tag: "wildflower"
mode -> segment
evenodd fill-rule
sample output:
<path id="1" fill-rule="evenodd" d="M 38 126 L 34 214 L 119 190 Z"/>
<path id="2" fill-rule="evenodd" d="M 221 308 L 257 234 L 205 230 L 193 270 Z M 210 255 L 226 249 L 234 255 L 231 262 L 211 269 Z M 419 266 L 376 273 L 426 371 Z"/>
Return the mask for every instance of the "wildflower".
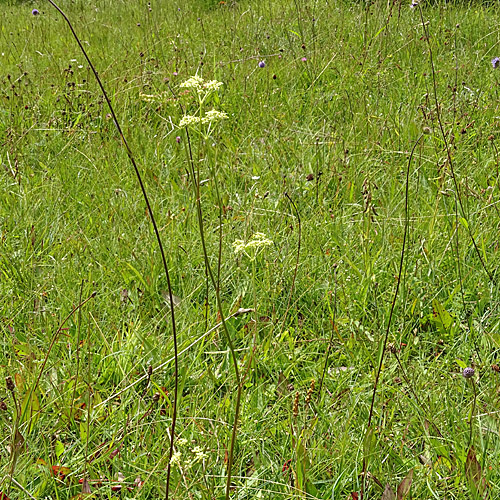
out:
<path id="1" fill-rule="evenodd" d="M 265 60 L 264 62 L 263 60 L 259 62 L 258 65 L 261 68 L 265 68 L 266 66 Z"/>
<path id="2" fill-rule="evenodd" d="M 202 88 L 203 83 L 203 79 L 197 75 L 196 75 L 183 82 L 180 85 L 180 87 L 185 88 L 193 88 L 199 90 Z"/>
<path id="3" fill-rule="evenodd" d="M 200 118 L 195 116 L 189 115 L 185 115 L 181 120 L 179 123 L 179 127 L 181 128 L 189 126 L 200 122 L 201 120 Z"/>
<path id="4" fill-rule="evenodd" d="M 475 372 L 474 368 L 470 367 L 466 367 L 463 371 L 462 374 L 465 379 L 468 379 L 473 377 Z"/>
<path id="5" fill-rule="evenodd" d="M 226 113 L 216 110 L 211 110 L 207 112 L 206 112 L 204 117 L 201 120 L 202 123 L 209 123 L 222 120 L 222 119 L 226 119 L 228 117 Z"/>
<path id="6" fill-rule="evenodd" d="M 302 57 L 301 61 L 304 62 L 308 61 L 307 60 L 307 58 L 306 57 Z"/>
<path id="7" fill-rule="evenodd" d="M 223 83 L 216 80 L 210 80 L 212 81 L 205 82 L 203 85 L 203 89 L 210 92 L 217 91 L 223 84 Z"/>
<path id="8" fill-rule="evenodd" d="M 207 454 L 203 452 L 202 448 L 198 446 L 196 446 L 191 450 L 194 455 L 194 461 L 202 461 L 206 459 L 207 458 Z"/>
<path id="9" fill-rule="evenodd" d="M 418 1 L 413 0 L 411 4 L 410 3 L 410 8 L 413 9 L 417 7 L 419 3 Z"/>
<path id="10" fill-rule="evenodd" d="M 495 69 L 499 67 L 500 65 L 500 57 L 496 57 L 492 59 L 491 62 L 493 69 Z"/>
<path id="11" fill-rule="evenodd" d="M 172 456 L 171 460 L 170 461 L 171 465 L 175 465 L 180 466 L 181 464 L 181 452 L 179 451 L 175 451 Z"/>
<path id="12" fill-rule="evenodd" d="M 181 137 L 179 136 L 176 137 L 176 142 L 179 143 L 181 142 Z"/>
<path id="13" fill-rule="evenodd" d="M 39 10 L 35 8 L 32 11 L 32 15 L 35 16 L 39 15 Z"/>
<path id="14" fill-rule="evenodd" d="M 271 240 L 267 238 L 265 234 L 257 232 L 246 242 L 242 240 L 235 240 L 232 245 L 234 250 L 235 254 L 243 253 L 253 260 L 256 258 L 258 252 L 261 248 L 274 244 Z M 249 255 L 249 249 L 254 255 Z"/>
<path id="15" fill-rule="evenodd" d="M 173 72 L 173 76 L 178 76 L 178 72 Z"/>

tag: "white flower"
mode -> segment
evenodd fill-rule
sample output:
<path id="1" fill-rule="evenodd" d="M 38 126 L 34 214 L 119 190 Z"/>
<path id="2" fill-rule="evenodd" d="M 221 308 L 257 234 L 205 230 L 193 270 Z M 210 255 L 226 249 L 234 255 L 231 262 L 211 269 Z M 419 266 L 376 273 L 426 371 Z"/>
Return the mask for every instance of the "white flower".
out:
<path id="1" fill-rule="evenodd" d="M 180 87 L 185 88 L 193 88 L 198 90 L 198 91 L 202 89 L 203 81 L 203 79 L 197 75 L 196 75 L 183 82 L 180 85 Z"/>
<path id="2" fill-rule="evenodd" d="M 186 115 L 180 120 L 179 125 L 180 129 L 181 128 L 192 125 L 201 121 L 200 117 L 190 115 Z"/>
<path id="3" fill-rule="evenodd" d="M 212 80 L 203 84 L 203 87 L 206 91 L 211 92 L 217 91 L 223 84 L 223 83 L 216 80 Z"/>
<path id="4" fill-rule="evenodd" d="M 235 254 L 237 254 L 241 253 L 245 251 L 245 242 L 242 240 L 235 240 L 232 244 L 234 251 Z"/>
<path id="5" fill-rule="evenodd" d="M 222 120 L 228 118 L 228 115 L 224 112 L 223 112 L 213 109 L 207 112 L 206 112 L 204 116 L 201 120 L 202 123 L 209 123 Z"/>
<path id="6" fill-rule="evenodd" d="M 234 250 L 235 254 L 244 253 L 253 260 L 256 258 L 258 251 L 262 248 L 273 244 L 272 240 L 268 239 L 266 235 L 257 231 L 246 243 L 242 240 L 235 240 L 232 245 Z M 253 256 L 248 255 L 248 250 L 253 250 Z"/>
<path id="7" fill-rule="evenodd" d="M 224 84 L 216 80 L 212 80 L 205 82 L 200 76 L 196 75 L 181 83 L 180 86 L 182 88 L 190 88 L 195 89 L 198 93 L 203 94 L 208 94 L 216 91 Z"/>
<path id="8" fill-rule="evenodd" d="M 202 461 L 206 459 L 207 458 L 207 454 L 203 452 L 202 448 L 198 446 L 196 446 L 191 450 L 194 455 L 194 461 Z"/>
<path id="9" fill-rule="evenodd" d="M 180 466 L 181 464 L 181 452 L 179 451 L 175 451 L 172 456 L 171 460 L 170 461 L 171 465 L 175 465 Z"/>
<path id="10" fill-rule="evenodd" d="M 246 247 L 249 248 L 260 248 L 260 247 L 272 245 L 273 242 L 269 239 L 267 238 L 265 234 L 258 232 L 252 236 L 252 237 L 248 243 L 247 241 Z"/>

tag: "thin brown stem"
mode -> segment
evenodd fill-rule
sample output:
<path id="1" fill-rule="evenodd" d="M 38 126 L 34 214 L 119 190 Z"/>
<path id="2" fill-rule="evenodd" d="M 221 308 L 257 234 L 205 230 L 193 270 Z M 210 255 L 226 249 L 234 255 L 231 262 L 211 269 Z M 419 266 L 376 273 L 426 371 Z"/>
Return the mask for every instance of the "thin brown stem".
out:
<path id="1" fill-rule="evenodd" d="M 434 64 L 433 59 L 433 55 L 428 28 L 424 20 L 422 8 L 420 4 L 418 4 L 422 27 L 424 34 L 424 39 L 426 40 L 428 47 L 434 95 L 434 101 L 436 112 L 436 117 L 445 147 L 451 175 L 455 189 L 456 195 L 460 209 L 464 218 L 467 216 L 464 208 L 460 191 L 454 168 L 454 165 L 447 136 L 445 132 L 441 116 L 439 103 L 437 95 L 437 84 Z M 492 283 L 496 283 L 495 278 L 487 268 L 474 237 L 469 223 L 467 222 L 466 227 L 473 245 L 482 267 Z M 458 211 L 456 211 L 456 219 L 457 231 L 458 229 Z"/>
<path id="2" fill-rule="evenodd" d="M 402 245 L 396 289 L 394 295 L 383 341 L 379 362 L 377 369 L 373 388 L 370 408 L 367 426 L 367 433 L 371 427 L 374 409 L 374 405 L 379 382 L 381 376 L 383 363 L 387 346 L 390 331 L 390 327 L 399 290 L 402 275 L 405 253 L 409 222 L 409 176 L 411 163 L 417 146 L 423 135 L 420 135 L 413 146 L 408 162 L 406 174 L 405 191 L 405 221 Z M 367 464 L 366 455 L 363 458 L 362 483 L 362 492 L 361 497 L 364 498 L 364 491 L 367 468 Z"/>
<path id="3" fill-rule="evenodd" d="M 174 309 L 174 303 L 171 282 L 166 258 L 158 228 L 145 186 L 134 156 L 123 133 L 115 112 L 107 93 L 97 71 L 94 66 L 80 40 L 67 16 L 58 6 L 53 0 L 47 0 L 61 15 L 68 25 L 78 45 L 89 65 L 93 73 L 110 110 L 113 120 L 134 170 L 152 223 L 158 245 L 161 255 L 163 266 L 167 282 L 170 306 L 174 349 L 174 398 L 172 412 L 171 437 L 170 441 L 169 458 L 167 469 L 166 500 L 169 498 L 169 490 L 171 471 L 171 460 L 173 452 L 173 447 L 175 435 L 175 429 L 177 414 L 178 390 L 178 367 L 177 344 L 177 334 Z"/>

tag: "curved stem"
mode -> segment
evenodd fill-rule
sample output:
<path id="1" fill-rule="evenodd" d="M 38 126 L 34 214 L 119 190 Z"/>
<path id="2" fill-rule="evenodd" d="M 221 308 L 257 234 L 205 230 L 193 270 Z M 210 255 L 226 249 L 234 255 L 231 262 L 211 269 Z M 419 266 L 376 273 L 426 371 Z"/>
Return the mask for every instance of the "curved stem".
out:
<path id="1" fill-rule="evenodd" d="M 391 323 L 399 290 L 402 275 L 409 222 L 408 212 L 409 200 L 409 178 L 410 168 L 416 147 L 423 136 L 421 134 L 413 146 L 408 162 L 406 174 L 405 191 L 405 222 L 402 247 L 401 252 L 398 276 L 395 293 L 392 301 L 390 313 L 382 345 L 382 349 L 374 383 L 367 427 L 367 432 L 370 430 L 373 416 L 375 399 L 378 386 L 382 370 L 383 362 L 388 341 Z M 363 459 L 362 486 L 362 499 L 364 496 L 364 491 L 367 463 L 365 455 Z"/>
<path id="2" fill-rule="evenodd" d="M 169 498 L 169 488 L 171 472 L 171 460 L 173 452 L 173 447 L 177 414 L 178 388 L 178 366 L 177 343 L 177 333 L 175 320 L 174 305 L 170 276 L 165 254 L 156 221 L 143 180 L 131 149 L 123 133 L 110 100 L 101 80 L 97 72 L 66 14 L 63 12 L 53 0 L 47 0 L 61 15 L 68 25 L 72 33 L 91 69 L 96 79 L 109 108 L 115 125 L 120 136 L 122 143 L 126 150 L 129 159 L 134 169 L 153 227 L 160 252 L 167 282 L 171 314 L 171 319 L 173 335 L 174 353 L 174 399 L 172 413 L 171 436 L 170 442 L 169 459 L 167 469 L 166 500 Z"/>

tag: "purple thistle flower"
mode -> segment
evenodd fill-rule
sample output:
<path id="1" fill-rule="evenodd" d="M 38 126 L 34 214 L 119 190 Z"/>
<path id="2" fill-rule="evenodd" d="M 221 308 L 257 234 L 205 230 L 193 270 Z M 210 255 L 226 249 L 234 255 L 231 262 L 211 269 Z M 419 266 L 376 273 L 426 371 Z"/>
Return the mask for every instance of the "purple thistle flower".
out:
<path id="1" fill-rule="evenodd" d="M 32 15 L 35 16 L 39 15 L 39 10 L 35 8 L 32 11 Z"/>
<path id="2" fill-rule="evenodd" d="M 468 379 L 473 377 L 475 372 L 475 370 L 471 367 L 467 367 L 463 370 L 462 374 L 465 379 Z"/>
<path id="3" fill-rule="evenodd" d="M 261 68 L 265 68 L 266 66 L 266 65 L 265 61 L 260 61 L 258 64 L 259 67 Z"/>
<path id="4" fill-rule="evenodd" d="M 500 57 L 496 57 L 492 59 L 491 62 L 493 69 L 495 69 L 499 67 L 500 65 Z"/>

